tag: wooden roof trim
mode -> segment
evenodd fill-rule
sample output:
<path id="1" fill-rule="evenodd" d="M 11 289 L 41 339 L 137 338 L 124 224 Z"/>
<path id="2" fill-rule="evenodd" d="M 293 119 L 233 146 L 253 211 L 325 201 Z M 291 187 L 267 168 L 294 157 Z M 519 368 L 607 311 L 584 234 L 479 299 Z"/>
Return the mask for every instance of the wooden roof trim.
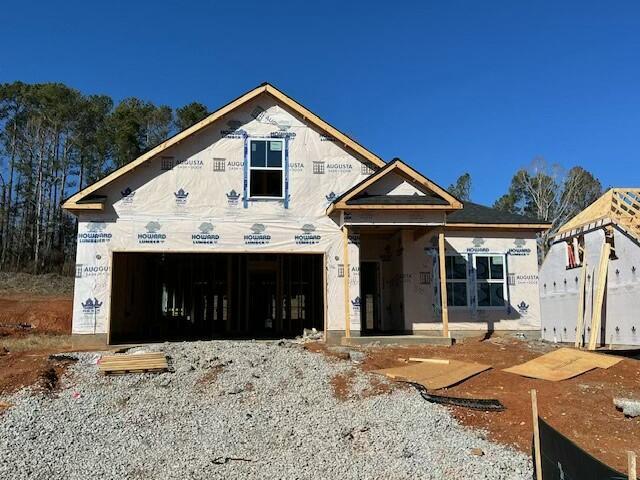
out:
<path id="1" fill-rule="evenodd" d="M 563 225 L 554 236 L 558 237 L 570 232 L 577 231 L 586 226 L 602 220 L 607 219 L 621 226 L 640 239 L 640 188 L 613 188 L 609 190 L 598 199 Z"/>
<path id="2" fill-rule="evenodd" d="M 378 167 L 383 167 L 387 164 L 381 158 L 374 154 L 346 135 L 338 130 L 302 105 L 291 98 L 270 84 L 265 85 L 265 91 L 277 99 L 302 116 L 303 118 L 322 130 L 328 133 L 334 138 L 340 141 L 344 146 L 349 148 L 359 154 Z"/>
<path id="3" fill-rule="evenodd" d="M 366 179 L 346 192 L 327 208 L 327 214 L 331 214 L 334 210 L 357 209 L 378 209 L 382 208 L 403 210 L 414 209 L 458 210 L 463 208 L 463 204 L 456 198 L 444 189 L 438 185 L 410 167 L 400 160 L 397 159 L 385 165 L 385 167 L 371 175 Z M 391 172 L 397 170 L 405 179 L 419 184 L 424 188 L 433 192 L 449 202 L 449 205 L 427 206 L 401 205 L 397 205 L 382 207 L 380 205 L 372 206 L 364 206 L 348 205 L 347 202 Z"/>
<path id="4" fill-rule="evenodd" d="M 214 112 L 204 119 L 163 142 L 126 165 L 116 170 L 68 198 L 63 204 L 63 208 L 72 211 L 86 210 L 86 205 L 82 206 L 78 204 L 80 200 L 112 182 L 131 171 L 145 162 L 203 129 L 209 126 L 224 116 L 263 93 L 267 93 L 289 107 L 309 122 L 338 140 L 344 145 L 379 167 L 385 166 L 385 162 L 380 158 L 297 102 L 270 84 L 264 84 L 251 90 Z"/>
<path id="5" fill-rule="evenodd" d="M 86 203 L 81 202 L 74 205 L 73 210 L 76 211 L 93 211 L 91 212 L 100 211 L 104 211 L 105 207 L 104 202 Z"/>
<path id="6" fill-rule="evenodd" d="M 447 205 L 421 205 L 407 204 L 403 205 L 391 204 L 393 205 L 385 204 L 379 204 L 377 205 L 346 205 L 346 207 L 340 207 L 340 209 L 357 210 L 438 210 L 451 212 L 453 210 L 451 206 Z"/>
<path id="7" fill-rule="evenodd" d="M 537 231 L 550 229 L 553 224 L 543 224 L 529 223 L 525 224 L 515 223 L 446 223 L 445 228 L 481 228 L 500 229 L 509 230 L 518 229 L 535 230 Z"/>

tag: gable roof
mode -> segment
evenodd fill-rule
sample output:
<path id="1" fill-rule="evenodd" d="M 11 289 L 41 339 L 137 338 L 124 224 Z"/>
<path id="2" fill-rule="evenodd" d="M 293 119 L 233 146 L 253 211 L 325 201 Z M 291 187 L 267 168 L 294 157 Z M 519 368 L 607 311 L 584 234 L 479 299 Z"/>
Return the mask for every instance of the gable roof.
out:
<path id="1" fill-rule="evenodd" d="M 336 210 L 367 209 L 418 209 L 441 210 L 453 210 L 462 209 L 463 205 L 458 199 L 441 187 L 404 163 L 400 159 L 396 158 L 379 170 L 335 199 L 327 210 L 327 215 Z M 366 189 L 391 173 L 398 175 L 421 190 L 431 192 L 424 197 L 419 195 L 403 195 L 399 196 L 381 195 L 366 195 Z"/>
<path id="2" fill-rule="evenodd" d="M 558 230 L 557 235 L 570 232 L 597 221 L 605 219 L 609 219 L 640 240 L 640 188 L 612 188 L 589 206 L 566 223 Z"/>
<path id="3" fill-rule="evenodd" d="M 325 121 L 302 105 L 285 94 L 272 85 L 267 83 L 263 84 L 247 92 L 214 112 L 201 121 L 182 131 L 153 148 L 126 165 L 117 169 L 101 179 L 68 198 L 63 204 L 63 208 L 70 211 L 93 210 L 101 211 L 104 207 L 104 203 L 81 201 L 98 190 L 131 171 L 145 162 L 207 127 L 226 115 L 262 94 L 268 94 L 300 115 L 305 120 L 319 129 L 325 132 L 337 140 L 350 150 L 360 155 L 373 164 L 379 167 L 383 167 L 385 163 L 382 159 Z"/>

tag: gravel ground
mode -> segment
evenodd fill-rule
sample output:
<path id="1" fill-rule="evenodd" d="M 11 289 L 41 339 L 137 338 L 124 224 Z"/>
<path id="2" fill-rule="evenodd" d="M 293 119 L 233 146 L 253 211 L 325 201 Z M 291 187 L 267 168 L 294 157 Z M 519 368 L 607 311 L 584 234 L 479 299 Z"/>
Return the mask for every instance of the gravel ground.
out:
<path id="1" fill-rule="evenodd" d="M 163 351 L 171 357 L 175 372 L 104 377 L 97 372 L 98 353 L 75 354 L 80 360 L 68 369 L 59 392 L 43 394 L 25 390 L 1 400 L 15 405 L 0 415 L 0 478 L 23 479 L 151 479 L 221 479 L 225 478 L 276 479 L 375 479 L 531 479 L 530 459 L 512 449 L 486 441 L 480 432 L 468 430 L 457 424 L 444 407 L 428 404 L 414 390 L 396 390 L 389 394 L 365 398 L 357 396 L 342 402 L 333 396 L 329 380 L 338 373 L 355 370 L 351 361 L 333 361 L 291 342 L 241 342 L 221 341 L 150 345 L 141 350 Z M 356 369 L 355 389 L 369 387 L 368 376 Z M 485 455 L 472 454 L 472 449 L 481 449 Z"/>

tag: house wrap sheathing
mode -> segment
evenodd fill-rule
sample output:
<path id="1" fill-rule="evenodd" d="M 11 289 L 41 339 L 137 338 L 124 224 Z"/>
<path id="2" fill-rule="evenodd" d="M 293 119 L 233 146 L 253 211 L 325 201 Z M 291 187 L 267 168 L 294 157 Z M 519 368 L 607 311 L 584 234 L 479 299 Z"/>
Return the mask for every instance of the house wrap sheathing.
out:
<path id="1" fill-rule="evenodd" d="M 303 328 L 325 329 L 330 336 L 430 331 L 437 335 L 453 330 L 540 330 L 540 317 L 536 233 L 548 226 L 537 221 L 461 201 L 399 160 L 387 163 L 267 83 L 243 95 L 205 119 L 68 199 L 63 206 L 79 217 L 73 319 L 73 334 L 108 334 L 111 342 L 235 336 L 273 336 L 301 334 Z"/>
<path id="2" fill-rule="evenodd" d="M 595 347 L 606 345 L 640 345 L 640 237 L 640 188 L 615 188 L 609 190 L 599 199 L 560 228 L 541 267 L 540 282 L 542 309 L 542 337 L 551 341 L 573 343 L 577 346 Z"/>

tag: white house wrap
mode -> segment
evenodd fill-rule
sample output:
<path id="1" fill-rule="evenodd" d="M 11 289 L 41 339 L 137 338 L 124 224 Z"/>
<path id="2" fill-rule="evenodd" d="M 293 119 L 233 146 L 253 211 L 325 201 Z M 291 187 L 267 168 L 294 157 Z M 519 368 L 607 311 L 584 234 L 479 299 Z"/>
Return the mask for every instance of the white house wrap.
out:
<path id="1" fill-rule="evenodd" d="M 303 327 L 315 326 L 335 334 L 442 330 L 442 312 L 437 270 L 438 261 L 437 235 L 446 232 L 446 254 L 456 257 L 446 265 L 450 330 L 534 330 L 540 327 L 535 233 L 546 225 L 472 204 L 463 204 L 445 191 L 398 160 L 387 164 L 273 87 L 262 85 L 129 164 L 68 199 L 64 206 L 79 216 L 73 325 L 74 334 L 111 334 L 111 341 L 180 338 L 208 338 L 227 335 L 270 336 L 301 333 Z"/>

